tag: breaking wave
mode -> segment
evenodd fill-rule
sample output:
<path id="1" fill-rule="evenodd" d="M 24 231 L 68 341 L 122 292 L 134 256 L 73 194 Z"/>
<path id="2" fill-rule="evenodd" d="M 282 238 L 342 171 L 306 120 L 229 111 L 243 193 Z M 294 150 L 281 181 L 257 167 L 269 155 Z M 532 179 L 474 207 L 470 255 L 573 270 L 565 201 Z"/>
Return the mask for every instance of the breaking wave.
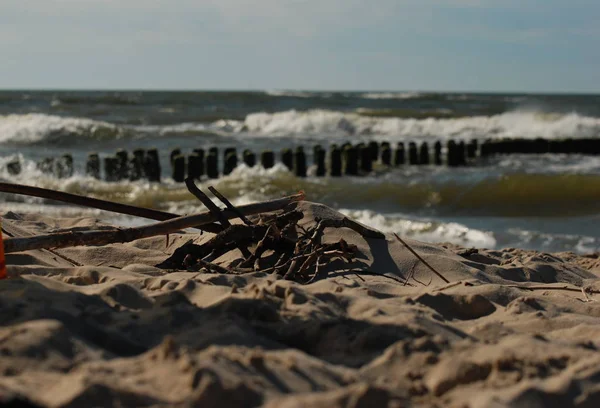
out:
<path id="1" fill-rule="evenodd" d="M 326 92 L 317 92 L 303 91 L 281 90 L 272 90 L 268 91 L 264 91 L 267 95 L 277 97 L 303 98 L 330 98 L 336 95 L 334 93 Z"/>
<path id="2" fill-rule="evenodd" d="M 398 215 L 385 215 L 368 210 L 353 210 L 341 209 L 340 212 L 353 219 L 383 232 L 396 233 L 403 236 L 422 241 L 433 242 L 447 242 L 464 246 L 473 246 L 489 248 L 494 248 L 497 244 L 492 232 L 483 231 L 469 228 L 461 224 L 452 222 L 448 223 L 432 220 L 417 220 L 410 217 Z"/>
<path id="3" fill-rule="evenodd" d="M 369 209 L 383 213 L 406 212 L 428 216 L 460 215 L 521 217 L 530 216 L 573 216 L 597 214 L 600 197 L 600 175 L 580 174 L 529 174 L 517 173 L 498 176 L 491 174 L 477 178 L 454 179 L 434 174 L 427 176 L 410 175 L 399 172 L 390 173 L 388 177 L 297 178 L 286 167 L 279 163 L 273 168 L 266 170 L 259 166 L 249 168 L 242 164 L 229 175 L 213 180 L 203 180 L 201 184 L 205 187 L 213 185 L 226 196 L 235 199 L 260 200 L 292 194 L 300 190 L 305 191 L 310 200 L 322 202 L 337 208 L 358 209 Z M 129 182 L 108 183 L 82 176 L 80 166 L 74 176 L 68 179 L 58 179 L 40 172 L 32 161 L 22 159 L 23 171 L 19 176 L 11 176 L 6 165 L 11 157 L 0 158 L 0 178 L 14 182 L 61 190 L 148 207 L 187 206 L 192 198 L 184 184 L 174 182 L 163 173 L 163 183 Z"/>
<path id="4" fill-rule="evenodd" d="M 418 92 L 369 92 L 360 94 L 360 97 L 367 99 L 411 99 L 420 98 L 426 95 L 426 94 Z"/>
<path id="5" fill-rule="evenodd" d="M 490 248 L 512 246 L 560 250 L 573 249 L 582 253 L 600 246 L 600 238 L 584 235 L 566 235 L 510 230 L 502 232 L 495 226 L 491 231 L 485 230 L 485 223 L 473 226 L 465 225 L 459 217 L 499 216 L 514 220 L 518 217 L 566 217 L 570 216 L 595 217 L 600 199 L 600 176 L 574 174 L 566 175 L 512 174 L 469 182 L 450 181 L 442 178 L 419 179 L 414 177 L 364 178 L 296 178 L 284 165 L 278 164 L 272 168 L 238 166 L 230 175 L 217 179 L 200 181 L 199 187 L 204 190 L 211 184 L 237 205 L 288 195 L 303 190 L 309 200 L 324 203 L 363 223 L 386 232 L 395 232 L 414 239 L 433 242 L 449 242 L 465 246 L 486 247 Z M 188 191 L 184 185 L 164 176 L 162 183 L 150 183 L 145 181 L 108 183 L 77 173 L 68 179 L 58 179 L 37 170 L 34 163 L 21 157 L 23 172 L 17 176 L 11 176 L 5 166 L 12 157 L 0 158 L 0 179 L 145 207 L 159 209 L 180 214 L 193 213 L 206 210 Z M 3 211 L 25 211 L 42 212 L 59 216 L 91 216 L 127 224 L 140 224 L 140 220 L 120 217 L 118 221 L 114 215 L 90 209 L 79 209 L 52 201 L 0 193 Z M 458 217 L 458 221 L 448 222 L 447 216 Z"/>
<path id="6" fill-rule="evenodd" d="M 408 138 L 433 137 L 444 138 L 457 137 L 472 138 L 479 137 L 492 138 L 515 137 L 534 138 L 541 137 L 551 139 L 571 137 L 600 137 L 600 118 L 582 116 L 576 113 L 566 114 L 552 114 L 540 112 L 518 111 L 489 116 L 477 116 L 457 118 L 427 118 L 423 119 L 388 117 L 370 117 L 359 114 L 324 110 L 298 111 L 292 110 L 278 113 L 257 113 L 248 115 L 243 123 L 237 124 L 239 131 L 245 130 L 250 133 L 261 135 L 283 136 L 292 135 L 322 135 L 324 138 L 331 135 L 371 136 L 378 135 L 402 140 Z M 234 123 L 227 124 L 234 127 Z"/>
<path id="7" fill-rule="evenodd" d="M 518 111 L 489 116 L 445 117 L 452 114 L 447 111 L 432 112 L 429 117 L 418 118 L 387 116 L 380 112 L 361 110 L 354 112 L 344 112 L 324 110 L 303 111 L 291 110 L 274 113 L 253 113 L 246 116 L 245 120 L 234 120 L 222 119 L 211 122 L 198 123 L 192 122 L 161 125 L 118 125 L 107 122 L 77 117 L 66 117 L 42 114 L 22 114 L 0 115 L 0 143 L 27 144 L 117 139 L 128 137 L 139 138 L 208 133 L 224 136 L 264 137 L 287 137 L 329 140 L 333 138 L 378 139 L 393 141 L 424 138 L 544 138 L 551 139 L 600 137 L 600 118 L 585 116 L 575 113 L 563 114 L 528 111 Z M 406 115 L 403 111 L 397 114 Z"/>
<path id="8" fill-rule="evenodd" d="M 20 114 L 0 115 L 0 143 L 27 144 L 35 144 L 41 142 L 59 142 L 66 139 L 73 141 L 80 139 L 93 139 L 97 140 L 110 139 L 119 139 L 125 135 L 124 129 L 107 122 L 93 120 L 85 118 L 63 117 L 51 115 L 30 113 L 32 114 Z"/>

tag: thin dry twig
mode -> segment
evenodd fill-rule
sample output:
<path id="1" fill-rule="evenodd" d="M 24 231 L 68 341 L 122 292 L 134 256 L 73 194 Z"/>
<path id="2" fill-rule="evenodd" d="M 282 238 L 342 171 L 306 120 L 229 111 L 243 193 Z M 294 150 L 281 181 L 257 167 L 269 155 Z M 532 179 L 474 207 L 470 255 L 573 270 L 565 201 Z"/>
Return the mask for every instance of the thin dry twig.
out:
<path id="1" fill-rule="evenodd" d="M 590 288 L 582 287 L 559 286 L 539 285 L 534 286 L 520 285 L 503 285 L 501 286 L 527 290 L 559 290 L 575 292 L 579 292 L 583 291 L 588 294 L 600 294 L 600 290 L 595 290 Z"/>
<path id="2" fill-rule="evenodd" d="M 236 213 L 241 220 L 247 225 L 253 225 L 253 223 L 240 211 L 224 196 L 215 188 L 213 186 L 209 186 L 208 188 L 219 200 L 225 204 L 227 208 Z"/>
<path id="3" fill-rule="evenodd" d="M 227 218 L 222 215 L 221 209 L 214 204 L 211 199 L 196 186 L 192 177 L 188 177 L 185 181 L 187 187 L 189 191 L 201 201 L 218 219 L 221 224 L 226 228 L 231 227 L 231 224 Z M 246 259 L 252 256 L 251 252 L 249 251 L 247 247 L 242 244 L 236 245 Z M 234 207 L 229 201 L 225 199 L 233 209 L 229 209 L 238 215 L 242 215 L 238 209 Z M 217 194 L 221 194 L 217 192 Z"/>
<path id="4" fill-rule="evenodd" d="M 593 300 L 589 298 L 586 293 L 584 288 L 582 286 L 581 291 L 581 292 L 584 298 L 584 302 L 590 302 Z"/>
<path id="5" fill-rule="evenodd" d="M 315 281 L 319 275 L 320 273 L 320 269 L 322 265 L 321 262 L 321 256 L 317 256 L 317 258 L 315 266 L 315 271 L 312 278 L 306 283 L 311 283 Z"/>
<path id="6" fill-rule="evenodd" d="M 228 219 L 224 217 L 221 211 L 212 201 L 212 200 L 195 185 L 193 178 L 189 177 L 185 179 L 186 186 L 190 192 L 204 204 L 210 212 L 214 214 L 223 227 L 224 228 L 231 226 L 231 224 Z"/>
<path id="7" fill-rule="evenodd" d="M 260 263 L 260 259 L 263 253 L 267 250 L 266 243 L 270 235 L 272 230 L 277 227 L 273 225 L 269 225 L 262 239 L 258 243 L 255 249 L 253 254 L 249 257 L 248 257 L 242 262 L 241 266 L 248 267 L 253 264 Z"/>
<path id="8" fill-rule="evenodd" d="M 398 278 L 387 275 L 388 274 L 381 273 L 367 269 L 362 269 L 358 268 L 360 269 L 343 269 L 335 271 L 330 272 L 333 273 L 345 273 L 343 272 L 350 273 L 377 276 L 383 277 L 394 281 L 398 283 L 404 284 L 404 281 Z M 408 282 L 408 286 L 414 287 L 414 285 Z"/>
<path id="9" fill-rule="evenodd" d="M 366 280 L 357 273 L 355 272 L 354 274 L 357 278 L 363 282 L 366 282 Z"/>
<path id="10" fill-rule="evenodd" d="M 298 271 L 298 275 L 303 275 L 306 270 L 311 266 L 312 266 L 317 259 L 318 255 L 313 253 L 313 254 L 307 257 L 303 263 Z"/>
<path id="11" fill-rule="evenodd" d="M 460 285 L 463 284 L 467 285 L 469 283 L 462 281 L 456 281 L 449 284 L 439 288 L 433 289 L 434 292 L 441 291 L 455 287 Z"/>
<path id="12" fill-rule="evenodd" d="M 216 272 L 222 274 L 234 274 L 236 273 L 232 270 L 213 263 L 202 260 L 197 260 L 196 263 L 202 268 L 204 268 L 210 271 Z"/>
<path id="13" fill-rule="evenodd" d="M 430 279 L 428 283 L 425 283 L 419 280 L 415 277 L 413 277 L 413 280 L 422 285 L 427 287 L 431 284 L 432 280 L 431 276 L 430 275 Z"/>
<path id="14" fill-rule="evenodd" d="M 307 254 L 303 254 L 295 255 L 290 258 L 285 262 L 276 265 L 272 267 L 260 270 L 260 272 L 272 272 L 278 269 L 283 268 L 287 266 L 292 262 L 301 260 L 314 255 L 318 255 L 328 257 L 340 256 L 344 253 L 336 250 L 326 251 L 326 248 L 320 248 L 314 252 Z"/>
<path id="15" fill-rule="evenodd" d="M 414 255 L 422 262 L 434 273 L 439 277 L 446 283 L 450 283 L 450 281 L 445 278 L 442 274 L 437 271 L 430 265 L 419 255 L 403 240 L 395 233 L 394 234 L 394 235 L 399 242 L 400 242 Z"/>
<path id="16" fill-rule="evenodd" d="M 294 250 L 294 254 L 295 258 L 291 258 L 293 259 L 290 264 L 288 270 L 284 276 L 284 279 L 289 279 L 293 274 L 295 270 L 299 258 L 298 255 L 300 255 L 300 240 L 296 245 Z"/>
<path id="17" fill-rule="evenodd" d="M 407 283 L 408 285 L 409 280 L 414 277 L 416 266 L 416 261 L 412 266 L 409 272 L 406 277 L 405 283 L 405 287 Z"/>

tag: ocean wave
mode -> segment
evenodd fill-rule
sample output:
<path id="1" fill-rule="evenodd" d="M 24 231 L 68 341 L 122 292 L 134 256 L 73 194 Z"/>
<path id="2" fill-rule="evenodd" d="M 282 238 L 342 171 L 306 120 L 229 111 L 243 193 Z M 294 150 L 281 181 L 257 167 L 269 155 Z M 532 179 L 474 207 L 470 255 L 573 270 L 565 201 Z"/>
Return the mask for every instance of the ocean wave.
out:
<path id="1" fill-rule="evenodd" d="M 243 123 L 229 122 L 229 126 L 260 136 L 319 136 L 326 139 L 332 136 L 384 136 L 391 140 L 405 140 L 409 138 L 428 138 L 432 137 L 443 138 L 541 138 L 555 139 L 571 137 L 578 138 L 600 136 L 600 118 L 582 116 L 576 113 L 559 114 L 529 111 L 517 111 L 489 116 L 477 116 L 458 118 L 430 118 L 420 119 L 391 117 L 387 118 L 362 116 L 358 113 L 347 113 L 335 111 L 321 110 L 299 111 L 291 110 L 277 113 L 256 113 L 248 115 Z"/>
<path id="2" fill-rule="evenodd" d="M 420 98 L 426 96 L 426 94 L 418 92 L 369 92 L 365 93 L 358 94 L 361 98 L 370 99 L 413 99 Z"/>
<path id="3" fill-rule="evenodd" d="M 410 212 L 414 214 L 443 216 L 450 215 L 522 217 L 527 216 L 573 216 L 597 214 L 600 200 L 600 176 L 588 174 L 540 174 L 510 173 L 499 176 L 492 173 L 481 173 L 480 177 L 455 177 L 453 172 L 440 170 L 429 174 L 413 174 L 396 171 L 382 177 L 298 178 L 279 162 L 274 168 L 266 169 L 259 166 L 249 168 L 242 164 L 229 175 L 216 179 L 204 179 L 199 185 L 204 188 L 213 185 L 226 196 L 235 199 L 263 200 L 304 191 L 311 200 L 322 202 L 337 208 L 367 208 L 383 212 Z M 110 183 L 89 178 L 79 173 L 68 179 L 58 179 L 37 170 L 33 162 L 22 159 L 23 169 L 21 175 L 11 176 L 6 167 L 10 157 L 0 158 L 0 177 L 18 183 L 68 191 L 147 207 L 179 205 L 187 206 L 193 198 L 182 183 L 177 183 L 163 174 L 163 183 L 127 182 Z"/>
<path id="4" fill-rule="evenodd" d="M 340 209 L 340 212 L 353 219 L 366 225 L 370 226 L 383 232 L 396 233 L 402 236 L 422 241 L 431 242 L 447 242 L 464 246 L 484 248 L 494 248 L 496 245 L 496 241 L 492 232 L 469 228 L 464 225 L 452 222 L 448 223 L 432 220 L 418 220 L 403 216 L 377 213 L 369 210 L 356 210 Z"/>
<path id="5" fill-rule="evenodd" d="M 532 111 L 515 111 L 491 116 L 441 117 L 453 113 L 442 110 L 431 113 L 432 117 L 419 118 L 403 117 L 383 117 L 364 110 L 356 112 L 343 112 L 317 109 L 306 111 L 291 110 L 273 113 L 258 112 L 247 115 L 245 120 L 220 119 L 210 123 L 191 122 L 160 125 L 120 125 L 84 118 L 59 116 L 43 114 L 20 114 L 0 115 L 0 143 L 25 144 L 48 143 L 74 143 L 92 140 L 108 140 L 129 137 L 137 138 L 209 133 L 222 136 L 267 138 L 272 137 L 291 137 L 303 139 L 330 141 L 339 138 L 359 140 L 371 139 L 392 141 L 404 141 L 413 139 L 486 138 L 544 138 L 548 139 L 600 137 L 600 118 L 584 116 L 576 113 L 563 114 Z"/>
<path id="6" fill-rule="evenodd" d="M 207 123 L 199 123 L 191 122 L 160 125 L 131 125 L 117 124 L 80 117 L 70 117 L 37 113 L 21 114 L 0 115 L 0 144 L 24 145 L 47 144 L 83 144 L 90 141 L 117 140 L 125 138 L 168 137 L 175 135 L 193 135 L 212 134 L 225 136 L 240 133 L 245 130 L 243 122 L 234 120 L 220 119 Z"/>
<path id="7" fill-rule="evenodd" d="M 546 251 L 556 252 L 563 251 L 571 251 L 586 254 L 597 252 L 600 250 L 600 238 L 584 235 L 548 233 L 517 228 L 511 228 L 506 231 L 508 242 L 510 247 L 525 248 L 545 248 Z"/>
<path id="8" fill-rule="evenodd" d="M 335 96 L 335 93 L 327 92 L 320 92 L 302 91 L 280 90 L 270 90 L 265 92 L 266 95 L 278 97 L 305 98 L 330 98 Z"/>
<path id="9" fill-rule="evenodd" d="M 125 135 L 125 129 L 111 123 L 84 118 L 72 117 L 65 117 L 43 114 L 32 113 L 28 114 L 20 114 L 0 115 L 0 143 L 31 144 L 42 142 L 59 142 L 66 139 L 73 142 L 80 138 L 97 140 L 110 139 L 119 139 Z"/>
<path id="10" fill-rule="evenodd" d="M 326 92 L 322 91 L 318 92 L 313 91 L 285 90 L 269 90 L 264 93 L 270 96 L 281 97 L 306 98 L 325 98 L 329 99 L 338 97 L 345 98 L 372 99 L 373 100 L 400 100 L 420 98 L 429 96 L 428 94 L 417 92 Z"/>
<path id="11" fill-rule="evenodd" d="M 474 101 L 489 102 L 498 101 L 514 103 L 518 103 L 523 102 L 527 100 L 532 97 L 525 95 L 508 95 L 480 94 L 453 94 L 436 94 L 445 100 L 450 101 Z"/>
<path id="12" fill-rule="evenodd" d="M 600 200 L 600 176 L 573 174 L 568 175 L 510 174 L 498 177 L 490 175 L 468 182 L 440 176 L 443 172 L 434 177 L 413 177 L 400 172 L 389 177 L 298 178 L 280 163 L 270 169 L 240 165 L 228 176 L 197 182 L 200 189 L 205 190 L 212 185 L 237 205 L 269 199 L 304 191 L 308 200 L 326 204 L 361 222 L 386 232 L 395 232 L 414 239 L 433 242 L 449 242 L 465 246 L 488 247 L 509 246 L 587 252 L 598 248 L 600 241 L 592 232 L 594 223 L 580 235 L 559 234 L 533 231 L 529 228 L 504 230 L 504 226 L 519 225 L 521 217 L 577 217 L 596 219 Z M 160 184 L 141 181 L 106 182 L 77 173 L 67 179 L 59 179 L 38 170 L 33 162 L 16 155 L 0 157 L 0 179 L 16 183 L 47 188 L 181 214 L 189 214 L 207 210 L 189 192 L 183 183 L 177 183 L 165 176 Z M 30 211 L 76 217 L 78 210 L 51 200 L 1 193 L 0 198 L 4 211 Z M 18 175 L 10 175 L 5 165 L 14 158 L 21 159 L 23 171 Z M 107 213 L 83 208 L 79 213 L 84 216 L 112 217 Z M 479 216 L 476 226 L 469 225 L 469 220 Z M 505 217 L 506 223 L 499 224 L 496 217 Z M 556 218 L 548 218 L 550 224 Z"/>
<path id="13" fill-rule="evenodd" d="M 355 110 L 359 115 L 368 117 L 391 118 L 404 118 L 415 119 L 438 118 L 458 118 L 469 117 L 466 115 L 457 113 L 450 109 L 443 108 L 426 110 L 408 109 L 379 109 L 359 108 Z"/>
<path id="14" fill-rule="evenodd" d="M 54 95 L 51 102 L 52 106 L 65 105 L 99 105 L 97 104 L 122 106 L 139 105 L 142 101 L 142 95 L 139 93 L 130 93 L 132 92 L 121 93 L 115 92 L 117 93 L 101 93 L 77 94 L 61 93 Z"/>

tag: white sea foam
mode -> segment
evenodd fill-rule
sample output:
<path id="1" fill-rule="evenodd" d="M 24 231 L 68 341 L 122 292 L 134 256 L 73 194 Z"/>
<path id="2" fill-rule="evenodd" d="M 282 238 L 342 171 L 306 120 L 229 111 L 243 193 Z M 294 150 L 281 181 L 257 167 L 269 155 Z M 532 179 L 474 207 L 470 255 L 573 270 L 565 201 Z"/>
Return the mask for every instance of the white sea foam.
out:
<path id="1" fill-rule="evenodd" d="M 29 144 L 52 138 L 52 136 L 60 133 L 66 134 L 89 135 L 93 137 L 99 129 L 117 130 L 117 126 L 106 122 L 92 120 L 87 118 L 65 117 L 43 114 L 31 113 L 29 114 L 20 114 L 0 115 L 0 143 L 10 142 L 14 143 Z"/>
<path id="2" fill-rule="evenodd" d="M 309 177 L 305 179 L 295 177 L 286 167 L 279 163 L 271 169 L 265 169 L 259 166 L 249 168 L 242 164 L 229 175 L 214 179 L 204 179 L 197 184 L 203 191 L 211 184 L 237 205 L 279 197 L 302 190 L 306 192 L 308 199 L 326 203 L 332 207 L 353 208 L 340 210 L 348 216 L 385 232 L 395 232 L 410 238 L 431 242 L 449 242 L 465 246 L 492 248 L 509 246 L 542 249 L 548 251 L 571 250 L 584 253 L 599 250 L 600 240 L 594 235 L 593 220 L 581 235 L 574 235 L 505 228 L 490 223 L 493 233 L 483 227 L 471 228 L 460 222 L 448 222 L 437 219 L 397 213 L 377 212 L 372 210 L 374 203 L 401 211 L 398 207 L 399 202 L 418 202 L 422 200 L 419 190 L 401 183 L 394 186 L 386 182 L 378 186 L 365 179 L 343 178 L 338 179 Z M 54 189 L 82 195 L 164 210 L 179 214 L 188 214 L 206 210 L 190 194 L 183 183 L 176 183 L 166 176 L 160 184 L 141 181 L 106 182 L 76 173 L 68 179 L 59 179 L 39 171 L 33 162 L 20 155 L 0 157 L 0 179 L 16 183 Z M 3 211 L 28 212 L 40 212 L 58 216 L 98 216 L 115 218 L 107 213 L 94 210 L 73 208 L 67 205 L 37 198 L 1 193 L 0 198 Z M 21 160 L 23 170 L 20 175 L 15 176 L 8 173 L 6 164 L 17 157 Z M 112 222 L 138 225 L 142 221 L 118 220 Z M 498 211 L 492 202 L 490 212 Z"/>
<path id="3" fill-rule="evenodd" d="M 600 248 L 600 238 L 585 235 L 563 234 L 556 233 L 552 234 L 536 231 L 526 230 L 518 228 L 512 228 L 507 231 L 513 237 L 514 241 L 510 243 L 510 246 L 524 248 L 544 248 L 544 250 L 552 252 L 565 251 L 572 251 L 583 254 L 597 252 Z"/>
<path id="4" fill-rule="evenodd" d="M 413 99 L 422 97 L 425 94 L 418 92 L 370 92 L 368 93 L 363 93 L 359 96 L 366 99 Z"/>
<path id="5" fill-rule="evenodd" d="M 243 121 L 233 120 L 219 120 L 212 123 L 183 123 L 168 125 L 119 125 L 83 118 L 64 117 L 42 114 L 8 115 L 0 116 L 0 143 L 34 144 L 66 135 L 93 139 L 106 138 L 119 138 L 129 134 L 141 137 L 200 132 L 209 132 L 224 136 L 263 137 L 288 137 L 330 140 L 336 137 L 353 137 L 393 141 L 434 137 L 438 139 L 451 138 L 534 138 L 541 137 L 549 139 L 595 137 L 600 137 L 600 118 L 583 116 L 576 113 L 560 114 L 529 111 L 516 111 L 490 116 L 478 116 L 459 118 L 432 118 L 420 119 L 389 117 L 375 117 L 363 116 L 356 112 L 342 112 L 316 109 L 307 111 L 292 110 L 274 113 L 261 112 L 249 114 Z"/>
<path id="6" fill-rule="evenodd" d="M 402 140 L 408 138 L 432 137 L 443 138 L 459 137 L 468 138 L 486 137 L 493 138 L 513 137 L 532 138 L 541 137 L 551 139 L 570 137 L 578 138 L 585 137 L 598 137 L 600 133 L 600 118 L 582 116 L 576 113 L 566 115 L 527 111 L 518 111 L 489 116 L 478 116 L 462 118 L 428 118 L 424 119 L 364 117 L 358 114 L 324 110 L 297 111 L 291 110 L 277 113 L 255 113 L 247 116 L 242 126 L 232 121 L 226 124 L 233 129 L 238 128 L 259 136 L 288 136 L 292 135 L 328 138 L 330 136 L 382 136 L 392 139 Z"/>
<path id="7" fill-rule="evenodd" d="M 541 154 L 537 155 L 514 155 L 498 156 L 494 165 L 498 168 L 495 170 L 536 174 L 541 172 L 545 174 L 581 174 L 596 175 L 600 174 L 600 156 L 572 154 L 556 154 L 552 155 Z"/>
<path id="8" fill-rule="evenodd" d="M 359 93 L 353 92 L 355 93 L 339 93 L 340 96 L 369 99 L 409 99 L 420 98 L 426 94 L 419 92 L 365 92 Z M 329 92 L 293 91 L 294 90 L 270 90 L 265 92 L 267 95 L 281 97 L 310 98 L 333 98 L 337 93 Z"/>
<path id="9" fill-rule="evenodd" d="M 419 240 L 429 242 L 448 242 L 464 246 L 470 246 L 484 248 L 494 248 L 496 245 L 496 241 L 492 233 L 475 229 L 471 229 L 459 223 L 445 223 L 437 221 L 428 221 L 411 219 L 396 215 L 385 215 L 368 210 L 355 210 L 341 209 L 340 212 L 357 221 L 377 229 L 383 232 L 394 232 L 400 235 Z"/>
<path id="10" fill-rule="evenodd" d="M 319 98 L 317 97 L 326 98 L 330 98 L 334 96 L 334 93 L 322 92 L 299 91 L 281 90 L 270 90 L 265 92 L 266 94 L 272 96 L 284 97 L 307 98 Z"/>

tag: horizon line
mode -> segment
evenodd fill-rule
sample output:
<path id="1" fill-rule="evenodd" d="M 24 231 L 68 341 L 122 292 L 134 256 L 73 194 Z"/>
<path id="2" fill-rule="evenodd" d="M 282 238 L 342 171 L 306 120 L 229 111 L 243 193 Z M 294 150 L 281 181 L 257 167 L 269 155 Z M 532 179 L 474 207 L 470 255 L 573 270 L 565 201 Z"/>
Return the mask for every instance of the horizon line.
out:
<path id="1" fill-rule="evenodd" d="M 0 92 L 112 92 L 187 92 L 224 93 L 228 92 L 247 93 L 291 92 L 308 93 L 394 93 L 439 94 L 517 94 L 522 95 L 526 94 L 535 95 L 572 95 L 593 96 L 600 95 L 600 91 L 585 92 L 577 91 L 517 91 L 513 90 L 509 91 L 489 90 L 414 90 L 406 89 L 402 90 L 394 89 L 307 89 L 281 88 L 252 89 L 250 88 L 243 89 L 229 88 L 125 88 L 102 88 L 66 87 L 62 88 L 46 87 L 27 88 L 12 87 L 8 88 L 0 88 Z"/>

